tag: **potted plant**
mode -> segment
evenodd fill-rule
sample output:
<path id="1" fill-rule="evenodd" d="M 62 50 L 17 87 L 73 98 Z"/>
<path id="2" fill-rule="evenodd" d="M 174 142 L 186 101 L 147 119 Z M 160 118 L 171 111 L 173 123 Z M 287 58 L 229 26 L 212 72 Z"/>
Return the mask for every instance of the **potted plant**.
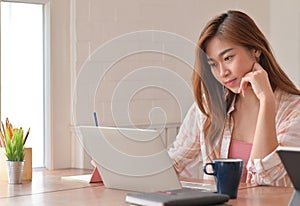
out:
<path id="1" fill-rule="evenodd" d="M 2 130 L 0 135 L 4 145 L 5 150 L 5 154 L 7 158 L 8 176 L 8 183 L 13 184 L 18 184 L 22 183 L 22 179 L 24 168 L 24 157 L 25 153 L 24 149 L 24 145 L 27 139 L 29 133 L 29 129 L 24 139 L 23 131 L 22 127 L 18 128 L 13 128 L 8 119 L 7 117 L 6 121 L 6 125 L 5 129 L 4 126 L 2 122 L 1 121 Z"/>

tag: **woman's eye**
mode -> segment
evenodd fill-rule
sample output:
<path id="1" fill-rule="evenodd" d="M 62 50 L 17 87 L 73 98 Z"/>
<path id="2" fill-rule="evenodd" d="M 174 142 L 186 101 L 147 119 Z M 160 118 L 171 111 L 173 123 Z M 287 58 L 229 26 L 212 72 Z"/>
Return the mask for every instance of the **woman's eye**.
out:
<path id="1" fill-rule="evenodd" d="M 223 59 L 226 61 L 228 61 L 232 59 L 234 57 L 232 56 L 228 56 Z"/>
<path id="2" fill-rule="evenodd" d="M 216 66 L 216 64 L 214 63 L 209 63 L 209 64 L 211 68 L 215 68 Z"/>

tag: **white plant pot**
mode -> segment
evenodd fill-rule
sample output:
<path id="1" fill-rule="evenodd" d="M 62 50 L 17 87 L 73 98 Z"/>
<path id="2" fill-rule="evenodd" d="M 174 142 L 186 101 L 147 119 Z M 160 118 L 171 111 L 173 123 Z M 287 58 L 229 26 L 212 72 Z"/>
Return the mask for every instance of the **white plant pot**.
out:
<path id="1" fill-rule="evenodd" d="M 11 184 L 21 184 L 22 182 L 23 173 L 24 169 L 24 161 L 20 162 L 14 161 L 6 161 L 7 166 L 8 170 L 8 183 Z"/>

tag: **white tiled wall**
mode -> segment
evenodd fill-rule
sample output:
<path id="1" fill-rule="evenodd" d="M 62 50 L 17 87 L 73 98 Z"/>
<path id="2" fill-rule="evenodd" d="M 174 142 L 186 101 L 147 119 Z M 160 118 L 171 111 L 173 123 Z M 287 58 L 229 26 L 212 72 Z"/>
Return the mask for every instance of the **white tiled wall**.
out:
<path id="1" fill-rule="evenodd" d="M 247 12 L 257 23 L 270 40 L 279 62 L 284 68 L 292 79 L 299 85 L 300 74 L 299 69 L 299 19 L 299 1 L 293 0 L 287 2 L 268 0 L 263 1 L 259 0 L 159 0 L 75 0 L 68 1 L 51 0 L 46 10 L 50 17 L 48 26 L 51 33 L 49 40 L 51 51 L 50 73 L 51 91 L 49 98 L 50 109 L 49 122 L 49 134 L 51 138 L 46 145 L 48 155 L 46 163 L 48 168 L 83 167 L 89 164 L 71 132 L 69 128 L 76 124 L 72 118 L 73 88 L 82 68 L 83 64 L 86 60 L 94 60 L 92 54 L 105 44 L 122 35 L 138 31 L 149 30 L 166 31 L 183 37 L 193 42 L 197 40 L 199 33 L 205 22 L 213 16 L 229 9 L 239 9 Z M 167 125 L 180 123 L 188 106 L 192 101 L 192 97 L 183 96 L 182 88 L 189 88 L 179 83 L 186 82 L 189 86 L 191 82 L 191 66 L 179 59 L 161 52 L 142 52 L 126 56 L 113 64 L 99 84 L 96 92 L 91 94 L 94 98 L 94 107 L 90 112 L 97 110 L 99 121 L 102 125 L 114 125 L 111 113 L 112 94 L 120 80 L 125 77 L 128 73 L 144 67 L 155 66 L 159 68 L 167 68 L 173 74 L 178 74 L 181 78 L 179 82 L 166 79 L 162 82 L 177 89 L 174 96 L 169 88 L 147 87 L 136 93 L 129 101 L 127 96 L 123 93 L 123 100 L 115 102 L 117 106 L 125 104 L 132 122 L 128 120 L 129 115 L 120 118 L 123 125 L 149 125 L 149 112 L 154 105 L 160 107 L 166 114 Z M 117 52 L 127 47 L 154 46 L 162 52 L 178 44 L 176 40 L 172 45 L 172 39 L 153 39 L 149 41 L 128 41 L 116 46 L 113 51 Z M 182 46 L 181 56 L 192 59 L 194 52 Z M 100 62 L 92 62 L 99 67 L 106 67 L 111 59 L 104 59 Z M 92 114 L 87 114 L 91 117 L 83 123 L 93 124 Z M 158 114 L 151 119 L 158 123 L 161 119 Z M 177 130 L 169 135 L 175 137 Z M 158 72 L 161 81 L 163 75 Z M 122 81 L 129 84 L 134 82 Z M 85 84 L 89 84 L 88 78 Z"/>
<path id="2" fill-rule="evenodd" d="M 164 135 L 167 146 L 174 140 L 180 124 L 193 100 L 193 95 L 191 82 L 194 56 L 194 46 L 187 45 L 187 43 L 180 45 L 178 39 L 194 44 L 197 40 L 201 29 L 207 21 L 213 16 L 229 9 L 238 8 L 248 11 L 254 18 L 269 14 L 267 9 L 268 1 L 259 1 L 260 7 L 252 7 L 253 3 L 234 0 L 218 1 L 191 0 L 187 1 L 181 0 L 130 0 L 126 1 L 118 0 L 75 0 L 72 9 L 73 20 L 70 28 L 76 33 L 71 33 L 75 50 L 72 60 L 75 64 L 74 75 L 80 78 L 80 72 L 87 68 L 85 63 L 94 64 L 95 71 L 106 72 L 103 78 L 98 80 L 98 86 L 93 97 L 94 110 L 97 114 L 100 125 L 111 126 L 147 127 L 152 124 L 163 125 L 167 128 Z M 163 37 L 153 35 L 147 42 L 143 41 L 143 37 L 122 42 L 114 47 L 114 50 L 109 50 L 98 59 L 97 52 L 125 35 L 135 34 L 146 30 L 152 30 L 169 32 L 170 34 Z M 75 141 L 73 148 L 74 159 L 73 166 L 78 167 L 89 165 L 79 158 L 82 158 Z M 267 34 L 269 33 L 268 19 L 259 19 L 259 23 Z M 125 49 L 130 48 L 156 49 L 156 52 L 138 50 L 133 55 Z M 72 124 L 94 124 L 93 119 L 89 118 Z M 122 59 L 114 59 L 114 54 L 124 51 Z M 179 57 L 166 51 L 176 51 L 181 49 Z M 127 92 L 133 87 L 135 91 Z"/>
<path id="3" fill-rule="evenodd" d="M 159 0 L 131 0 L 127 1 L 115 0 L 110 1 L 98 0 L 75 0 L 74 15 L 75 20 L 73 26 L 76 33 L 74 34 L 76 47 L 75 55 L 72 60 L 76 62 L 76 76 L 83 68 L 86 61 L 97 63 L 100 71 L 100 66 L 107 71 L 103 79 L 99 79 L 99 86 L 94 96 L 95 108 L 102 125 L 116 125 L 112 118 L 111 102 L 115 91 L 119 89 L 117 83 L 124 82 L 123 86 L 140 87 L 141 90 L 136 94 L 132 93 L 130 100 L 126 93 L 118 97 L 119 105 L 128 111 L 128 117 L 120 116 L 114 118 L 120 119 L 118 124 L 126 125 L 137 124 L 145 124 L 149 123 L 148 113 L 152 107 L 160 107 L 164 110 L 167 117 L 167 122 L 178 123 L 182 122 L 182 115 L 177 113 L 185 113 L 193 100 L 191 81 L 193 65 L 188 64 L 176 57 L 164 53 L 166 44 L 167 43 L 163 41 L 173 41 L 168 39 L 153 39 L 149 42 L 130 40 L 115 47 L 115 51 L 124 50 L 124 55 L 122 59 L 118 60 L 114 59 L 112 55 L 108 54 L 106 58 L 97 59 L 94 54 L 106 45 L 123 35 L 127 35 L 138 31 L 151 30 L 166 31 L 176 35 L 180 35 L 190 41 L 195 43 L 202 28 L 207 20 L 213 16 L 230 8 L 241 7 L 249 8 L 249 12 L 260 17 L 260 9 L 249 7 L 249 2 L 248 4 L 233 0 L 221 1 L 211 1 L 191 0 L 187 1 L 179 0 L 167 0 L 163 1 Z M 146 71 L 148 67 L 152 67 L 168 69 L 170 73 L 177 74 L 179 78 L 161 78 L 162 84 L 156 82 L 163 73 L 157 72 L 152 75 L 147 74 L 139 79 L 129 80 L 125 76 L 133 73 L 142 68 Z M 158 52 L 147 52 L 139 51 L 135 54 L 126 53 L 126 47 L 137 47 L 149 44 L 149 48 L 155 47 Z M 175 88 L 187 87 L 181 91 L 190 90 L 190 95 L 180 94 L 180 90 L 176 93 L 169 88 L 170 85 Z M 190 57 L 193 64 L 194 48 L 187 49 L 185 54 Z M 176 39 L 167 46 L 173 46 L 176 51 L 177 40 Z M 259 22 L 263 25 L 269 21 L 265 19 Z M 110 63 L 114 64 L 108 69 L 107 67 Z M 144 81 L 144 86 L 139 82 L 135 81 Z M 150 87 L 156 85 L 156 90 Z M 268 27 L 263 28 L 268 32 Z M 264 9 L 264 13 L 269 12 Z M 150 84 L 154 81 L 154 85 Z M 180 104 L 177 100 L 181 100 Z"/>

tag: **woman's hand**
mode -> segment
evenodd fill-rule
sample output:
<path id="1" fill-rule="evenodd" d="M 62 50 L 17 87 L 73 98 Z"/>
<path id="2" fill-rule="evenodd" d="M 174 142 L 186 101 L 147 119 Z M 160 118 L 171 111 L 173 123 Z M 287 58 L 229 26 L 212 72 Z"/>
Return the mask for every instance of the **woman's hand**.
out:
<path id="1" fill-rule="evenodd" d="M 278 146 L 278 142 L 276 133 L 275 122 L 275 96 L 271 87 L 267 72 L 257 63 L 253 64 L 252 71 L 248 73 L 242 78 L 239 90 L 245 97 L 245 91 L 247 87 L 251 87 L 253 92 L 256 96 L 259 102 L 259 108 L 258 113 L 254 135 L 252 144 L 252 148 L 250 156 L 250 160 L 252 161 L 255 159 L 262 159 L 273 151 Z"/>
<path id="2" fill-rule="evenodd" d="M 242 93 L 243 96 L 245 96 L 245 91 L 248 86 L 250 86 L 253 90 L 258 99 L 261 100 L 272 97 L 273 99 L 274 97 L 274 96 L 271 85 L 270 84 L 267 72 L 262 68 L 260 64 L 256 63 L 255 62 L 252 68 L 252 71 L 246 74 L 242 79 L 240 84 L 239 93 Z"/>

